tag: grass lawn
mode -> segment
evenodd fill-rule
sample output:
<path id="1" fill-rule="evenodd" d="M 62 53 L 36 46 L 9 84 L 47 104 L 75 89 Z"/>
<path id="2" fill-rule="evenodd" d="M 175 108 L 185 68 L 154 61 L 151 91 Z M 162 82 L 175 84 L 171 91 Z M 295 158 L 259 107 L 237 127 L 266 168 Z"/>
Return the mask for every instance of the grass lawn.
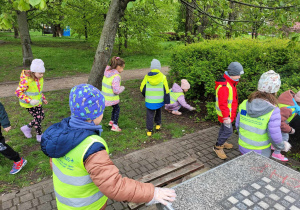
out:
<path id="1" fill-rule="evenodd" d="M 96 51 L 96 47 L 91 47 L 91 44 L 81 39 L 70 37 L 52 37 L 52 35 L 41 36 L 41 32 L 31 32 L 31 37 L 33 44 L 31 45 L 34 58 L 41 58 L 45 63 L 46 71 L 45 78 L 50 77 L 56 77 L 69 76 L 84 73 L 89 73 L 92 67 L 94 56 Z M 22 68 L 22 50 L 20 42 L 20 39 L 14 39 L 13 33 L 4 32 L 0 32 L 0 40 L 4 41 L 5 43 L 0 44 L 1 49 L 0 54 L 0 65 L 1 73 L 0 82 L 9 81 L 18 81 Z M 164 67 L 165 66 L 169 65 L 171 57 L 172 48 L 181 42 L 163 42 L 161 45 L 161 49 L 157 54 L 153 55 L 145 53 L 146 54 L 125 54 L 120 56 L 125 59 L 126 65 L 125 69 L 131 69 L 148 68 L 153 58 L 159 59 Z"/>
<path id="2" fill-rule="evenodd" d="M 102 136 L 107 142 L 113 159 L 126 153 L 174 138 L 180 137 L 187 133 L 191 133 L 195 130 L 199 130 L 202 123 L 202 128 L 211 126 L 211 122 L 205 122 L 194 123 L 198 118 L 195 112 L 185 112 L 180 117 L 172 115 L 163 110 L 162 121 L 162 131 L 156 133 L 150 138 L 146 136 L 146 129 L 145 125 L 146 117 L 146 109 L 144 105 L 144 98 L 139 91 L 141 80 L 124 81 L 126 89 L 121 95 L 119 126 L 124 130 L 120 133 L 110 131 L 108 125 L 111 115 L 112 107 L 107 107 L 104 112 L 104 117 L 102 122 L 103 130 Z M 17 189 L 40 181 L 44 178 L 48 178 L 52 175 L 49 165 L 49 158 L 43 154 L 35 138 L 35 130 L 33 133 L 33 138 L 26 139 L 20 129 L 20 127 L 30 122 L 32 119 L 26 109 L 20 107 L 16 96 L 8 98 L 2 98 L 1 101 L 5 107 L 8 114 L 13 129 L 7 133 L 2 128 L 2 131 L 8 143 L 12 147 L 28 160 L 27 164 L 21 172 L 15 175 L 8 175 L 13 163 L 0 154 L 0 187 L 0 192 L 7 192 L 13 189 Z M 59 122 L 64 118 L 70 116 L 68 102 L 69 90 L 62 90 L 60 91 L 46 92 L 45 95 L 49 103 L 48 105 L 44 105 L 45 114 L 45 118 L 42 124 L 44 130 L 52 124 Z M 180 123 L 177 118 L 181 119 Z"/>

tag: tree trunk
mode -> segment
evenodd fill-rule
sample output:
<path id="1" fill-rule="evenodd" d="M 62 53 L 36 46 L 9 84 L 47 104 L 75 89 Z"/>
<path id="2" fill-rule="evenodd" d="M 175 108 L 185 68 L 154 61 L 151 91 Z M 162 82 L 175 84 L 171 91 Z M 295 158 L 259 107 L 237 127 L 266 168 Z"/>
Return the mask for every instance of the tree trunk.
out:
<path id="1" fill-rule="evenodd" d="M 122 16 L 124 16 L 124 12 L 129 1 L 134 1 L 132 0 L 112 0 L 108 11 L 102 31 L 99 43 L 95 54 L 94 61 L 91 71 L 89 76 L 88 83 L 96 87 L 101 90 L 102 80 L 104 73 L 105 68 L 111 56 L 115 39 L 117 32 L 119 23 Z"/>
<path id="2" fill-rule="evenodd" d="M 19 34 L 18 29 L 15 25 L 13 26 L 14 32 L 14 38 L 19 38 Z"/>
<path id="3" fill-rule="evenodd" d="M 193 9 L 188 6 L 186 6 L 186 14 L 185 29 L 185 35 L 187 39 L 187 42 L 190 43 L 191 43 L 191 37 L 187 34 L 192 34 L 193 24 Z"/>
<path id="4" fill-rule="evenodd" d="M 22 48 L 23 62 L 23 66 L 25 67 L 29 67 L 33 59 L 33 56 L 31 48 L 31 41 L 28 26 L 27 17 L 27 13 L 25 12 L 17 11 L 17 18 L 18 24 L 21 40 Z"/>
<path id="5" fill-rule="evenodd" d="M 229 28 L 227 32 L 226 31 L 226 36 L 229 40 L 232 36 L 232 31 L 233 31 L 231 23 L 232 23 L 232 21 L 228 21 L 228 28 Z M 229 14 L 229 18 L 227 19 L 231 20 L 234 20 L 235 18 L 234 14 L 232 13 L 234 12 L 230 13 Z M 234 3 L 232 2 L 230 2 L 230 7 L 232 10 L 233 12 L 234 10 Z"/>

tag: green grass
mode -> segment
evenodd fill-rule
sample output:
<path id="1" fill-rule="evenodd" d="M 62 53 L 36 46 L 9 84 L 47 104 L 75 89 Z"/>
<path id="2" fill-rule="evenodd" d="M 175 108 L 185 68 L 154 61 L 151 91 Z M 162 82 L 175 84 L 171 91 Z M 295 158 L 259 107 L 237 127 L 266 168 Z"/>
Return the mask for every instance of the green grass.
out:
<path id="1" fill-rule="evenodd" d="M 134 150 L 139 149 L 150 143 L 156 142 L 157 143 L 182 136 L 183 134 L 193 132 L 193 130 L 181 125 L 181 123 L 176 121 L 166 121 L 167 117 L 163 111 L 162 122 L 162 131 L 154 133 L 151 138 L 147 137 L 145 125 L 146 117 L 146 109 L 144 105 L 144 99 L 139 91 L 139 86 L 142 80 L 133 80 L 123 82 L 126 87 L 125 91 L 121 94 L 119 126 L 124 130 L 120 133 L 110 131 L 110 127 L 107 125 L 110 120 L 112 108 L 108 106 L 104 112 L 104 117 L 102 122 L 103 130 L 102 136 L 108 144 L 112 157 Z M 26 139 L 19 128 L 33 120 L 26 109 L 20 107 L 16 97 L 10 97 L 1 100 L 7 111 L 13 129 L 7 133 L 2 130 L 8 144 L 12 147 L 28 160 L 27 164 L 21 172 L 15 175 L 9 175 L 13 162 L 0 155 L 0 164 L 0 192 L 6 192 L 14 188 L 20 188 L 38 182 L 44 178 L 50 177 L 52 173 L 49 167 L 49 158 L 43 154 L 35 138 L 35 132 L 33 132 L 33 138 Z M 68 102 L 69 90 L 62 90 L 60 91 L 46 92 L 45 95 L 49 103 L 48 105 L 44 105 L 45 117 L 42 126 L 44 130 L 52 124 L 59 122 L 64 118 L 70 116 L 70 112 Z"/>
<path id="2" fill-rule="evenodd" d="M 40 32 L 35 31 L 30 32 L 33 44 L 31 45 L 34 58 L 39 58 L 44 61 L 46 69 L 45 78 L 54 77 L 59 77 L 76 75 L 81 73 L 88 74 L 91 70 L 96 50 L 96 47 L 91 47 L 91 44 L 82 39 L 70 37 L 52 37 L 52 35 L 48 35 L 42 36 Z M 20 40 L 13 38 L 13 33 L 4 32 L 0 32 L 0 40 L 7 42 L 1 45 L 0 58 L 1 73 L 0 82 L 9 81 L 18 81 L 22 68 L 22 50 Z M 163 66 L 168 66 L 170 63 L 172 49 L 178 42 L 162 42 L 161 45 L 162 50 L 155 54 L 135 54 L 126 54 L 119 56 L 125 59 L 126 65 L 125 70 L 132 69 L 146 68 L 150 67 L 151 60 L 154 58 L 160 60 Z"/>

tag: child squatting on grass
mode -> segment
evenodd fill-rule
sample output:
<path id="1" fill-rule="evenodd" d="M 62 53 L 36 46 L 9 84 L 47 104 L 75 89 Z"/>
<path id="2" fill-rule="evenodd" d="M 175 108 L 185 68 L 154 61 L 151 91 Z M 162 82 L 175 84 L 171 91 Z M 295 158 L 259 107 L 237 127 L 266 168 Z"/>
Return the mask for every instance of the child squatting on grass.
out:
<path id="1" fill-rule="evenodd" d="M 14 161 L 14 163 L 11 172 L 10 170 L 10 174 L 15 174 L 19 172 L 26 164 L 27 162 L 28 161 L 23 158 L 20 158 L 18 152 L 14 151 L 9 145 L 5 143 L 5 139 L 1 131 L 1 126 L 3 127 L 6 132 L 8 132 L 11 128 L 10 122 L 8 116 L 2 103 L 0 103 L 0 153 L 2 154 L 7 158 L 13 161 Z"/>
<path id="2" fill-rule="evenodd" d="M 147 136 L 151 136 L 153 132 L 153 117 L 156 124 L 156 129 L 157 131 L 161 129 L 161 107 L 165 104 L 170 104 L 170 97 L 168 84 L 166 76 L 160 72 L 161 68 L 161 64 L 157 59 L 153 59 L 151 63 L 151 68 L 150 66 L 151 71 L 145 76 L 141 84 L 140 89 L 141 93 L 145 98 L 145 105 L 147 109 L 146 125 L 147 129 Z"/>
<path id="3" fill-rule="evenodd" d="M 120 73 L 122 73 L 125 67 L 125 61 L 119 57 L 113 56 L 115 57 L 112 57 L 110 62 L 110 66 L 107 66 L 105 70 L 104 75 L 102 82 L 102 93 L 105 98 L 105 106 L 112 106 L 113 108 L 111 118 L 111 120 L 108 125 L 112 127 L 111 129 L 112 131 L 121 132 L 121 130 L 118 125 L 118 123 L 120 108 L 119 104 L 120 100 L 119 94 L 123 92 L 125 88 L 124 86 L 120 86 L 121 84 L 121 78 Z"/>
<path id="4" fill-rule="evenodd" d="M 190 89 L 190 85 L 186 79 L 182 79 L 181 82 L 181 86 L 180 86 L 176 83 L 175 82 L 170 90 L 170 104 L 165 105 L 165 109 L 169 112 L 175 115 L 181 115 L 182 113 L 178 111 L 181 107 L 182 106 L 187 109 L 191 111 L 195 110 L 195 108 L 191 106 L 185 101 L 184 92 L 186 92 Z"/>
<path id="5" fill-rule="evenodd" d="M 175 200 L 176 195 L 174 189 L 160 188 L 155 187 L 150 183 L 142 183 L 126 177 L 122 178 L 117 167 L 114 165 L 109 156 L 109 150 L 105 140 L 100 137 L 102 130 L 101 122 L 103 117 L 103 112 L 105 108 L 105 101 L 104 97 L 98 89 L 88 84 L 82 84 L 72 88 L 70 92 L 69 102 L 71 113 L 71 117 L 65 118 L 61 122 L 51 125 L 44 133 L 42 137 L 41 146 L 43 152 L 50 157 L 50 164 L 52 164 L 54 190 L 58 209 L 63 210 L 76 209 L 76 208 L 96 210 L 105 209 L 108 198 L 119 201 L 125 201 L 139 203 L 148 203 L 148 205 L 159 203 L 166 205 Z"/>
<path id="6" fill-rule="evenodd" d="M 269 158 L 271 154 L 271 143 L 277 149 L 282 150 L 287 152 L 291 146 L 287 141 L 282 141 L 281 128 L 281 120 L 280 109 L 277 107 L 278 103 L 276 96 L 276 94 L 280 88 L 281 84 L 280 76 L 272 70 L 269 71 L 262 74 L 258 83 L 258 90 L 250 95 L 248 99 L 243 101 L 240 105 L 238 114 L 236 120 L 236 127 L 239 133 L 239 151 L 243 154 L 253 151 Z"/>
<path id="7" fill-rule="evenodd" d="M 293 100 L 295 100 L 299 105 L 300 103 L 300 90 L 296 95 L 292 90 L 288 90 L 281 94 L 278 98 L 278 105 L 280 109 L 281 119 L 281 126 L 282 140 L 284 141 L 288 141 L 289 139 L 289 134 L 293 134 L 295 133 L 295 129 L 290 126 L 289 124 L 294 118 L 297 114 L 298 113 L 293 113 L 295 110 L 295 108 L 291 109 L 287 107 L 295 105 Z M 271 146 L 271 149 L 274 150 L 272 157 L 285 162 L 289 160 L 281 154 L 281 150 L 277 149 L 274 148 L 276 147 Z"/>
<path id="8" fill-rule="evenodd" d="M 32 137 L 31 128 L 34 126 L 36 130 L 36 140 L 40 143 L 42 134 L 41 123 L 44 118 L 44 112 L 42 107 L 42 103 L 49 104 L 42 92 L 43 88 L 44 81 L 43 76 L 45 72 L 44 62 L 40 59 L 34 59 L 31 64 L 30 71 L 24 69 L 21 74 L 20 79 L 19 85 L 15 93 L 19 99 L 20 106 L 27 109 L 28 112 L 32 115 L 34 119 L 28 124 L 21 127 L 21 131 L 24 133 L 25 137 L 30 138 Z"/>
<path id="9" fill-rule="evenodd" d="M 216 93 L 216 110 L 218 117 L 218 119 L 221 124 L 218 137 L 216 144 L 213 149 L 217 155 L 221 159 L 226 159 L 227 157 L 223 149 L 230 149 L 234 146 L 231 144 L 226 142 L 228 138 L 233 134 L 233 128 L 232 123 L 235 119 L 238 106 L 238 100 L 237 89 L 236 87 L 242 74 L 245 74 L 242 65 L 238 62 L 233 62 L 229 64 L 228 69 L 221 78 L 214 82 L 217 84 L 215 85 Z"/>

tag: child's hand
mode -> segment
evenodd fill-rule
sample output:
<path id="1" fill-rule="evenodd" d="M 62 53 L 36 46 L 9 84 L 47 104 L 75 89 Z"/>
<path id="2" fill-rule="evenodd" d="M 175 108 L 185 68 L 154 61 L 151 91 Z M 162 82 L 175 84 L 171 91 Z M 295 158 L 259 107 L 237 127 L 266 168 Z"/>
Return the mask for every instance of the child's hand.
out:
<path id="1" fill-rule="evenodd" d="M 43 100 L 44 105 L 45 104 L 48 104 L 48 101 L 47 100 Z"/>
<path id="2" fill-rule="evenodd" d="M 295 129 L 293 128 L 291 128 L 291 132 L 290 130 L 289 134 L 294 134 L 295 133 Z"/>
<path id="3" fill-rule="evenodd" d="M 11 126 L 7 127 L 3 129 L 7 132 L 11 129 Z"/>
<path id="4" fill-rule="evenodd" d="M 24 70 L 24 74 L 27 76 L 30 76 L 30 70 Z"/>
<path id="5" fill-rule="evenodd" d="M 226 124 L 231 124 L 231 120 L 228 116 L 227 118 L 223 118 L 223 123 Z"/>
<path id="6" fill-rule="evenodd" d="M 34 106 L 39 104 L 39 100 L 32 99 L 30 102 L 31 105 Z"/>
<path id="7" fill-rule="evenodd" d="M 197 109 L 194 107 L 192 107 L 191 106 L 190 111 L 193 111 Z"/>

